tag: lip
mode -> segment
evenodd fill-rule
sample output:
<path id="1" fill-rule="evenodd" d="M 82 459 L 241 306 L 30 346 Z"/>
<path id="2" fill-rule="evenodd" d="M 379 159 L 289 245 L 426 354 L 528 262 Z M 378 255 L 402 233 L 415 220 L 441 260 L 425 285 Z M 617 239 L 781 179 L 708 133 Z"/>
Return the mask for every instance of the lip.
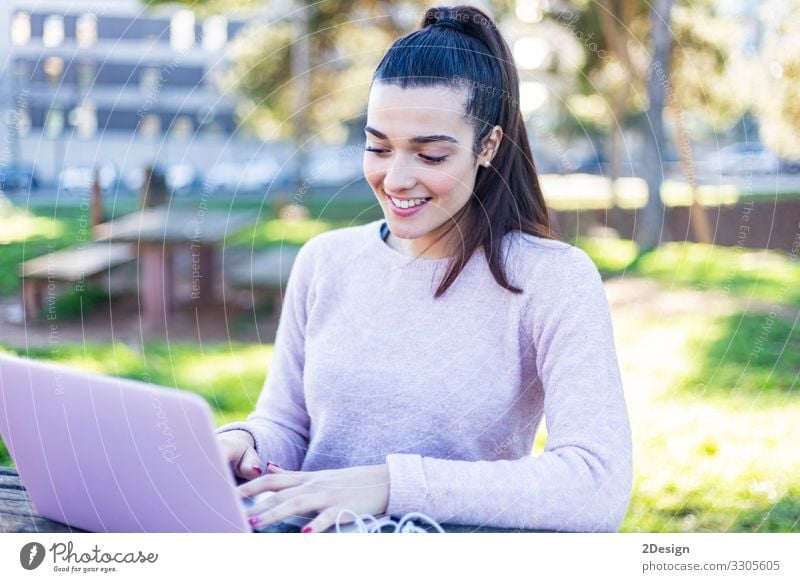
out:
<path id="1" fill-rule="evenodd" d="M 427 205 L 430 201 L 429 200 L 423 204 L 407 208 L 407 209 L 398 208 L 392 201 L 387 194 L 387 203 L 391 209 L 397 216 L 404 217 L 408 217 L 413 215 L 422 210 L 423 207 Z M 397 198 L 400 200 L 412 200 L 416 198 Z"/>

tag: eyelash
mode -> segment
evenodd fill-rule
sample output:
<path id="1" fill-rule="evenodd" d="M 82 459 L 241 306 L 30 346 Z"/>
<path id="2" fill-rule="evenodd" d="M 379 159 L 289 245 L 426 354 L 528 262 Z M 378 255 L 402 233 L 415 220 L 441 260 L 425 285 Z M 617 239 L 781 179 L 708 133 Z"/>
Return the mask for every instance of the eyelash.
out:
<path id="1" fill-rule="evenodd" d="M 441 163 L 446 160 L 449 156 L 436 157 L 426 156 L 422 154 L 419 154 L 422 159 L 431 164 L 437 164 Z M 387 153 L 387 150 L 376 149 L 367 147 L 365 151 L 378 154 Z"/>

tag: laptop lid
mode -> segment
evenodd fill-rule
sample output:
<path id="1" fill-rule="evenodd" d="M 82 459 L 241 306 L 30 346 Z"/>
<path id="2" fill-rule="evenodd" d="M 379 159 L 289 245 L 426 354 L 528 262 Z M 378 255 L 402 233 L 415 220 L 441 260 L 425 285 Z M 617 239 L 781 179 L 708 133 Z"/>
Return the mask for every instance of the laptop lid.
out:
<path id="1" fill-rule="evenodd" d="M 92 532 L 251 532 L 234 484 L 234 477 L 217 444 L 210 407 L 204 399 L 194 393 L 72 369 L 68 367 L 0 354 L 0 431 L 36 510 L 44 517 Z"/>

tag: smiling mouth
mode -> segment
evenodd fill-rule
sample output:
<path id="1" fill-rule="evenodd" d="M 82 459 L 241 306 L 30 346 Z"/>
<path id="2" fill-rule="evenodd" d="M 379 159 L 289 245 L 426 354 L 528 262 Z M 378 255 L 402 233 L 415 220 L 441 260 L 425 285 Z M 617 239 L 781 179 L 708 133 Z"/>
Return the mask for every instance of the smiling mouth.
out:
<path id="1" fill-rule="evenodd" d="M 393 205 L 401 209 L 406 209 L 415 207 L 426 203 L 432 199 L 431 197 L 425 198 L 401 199 L 390 196 L 387 195 Z"/>

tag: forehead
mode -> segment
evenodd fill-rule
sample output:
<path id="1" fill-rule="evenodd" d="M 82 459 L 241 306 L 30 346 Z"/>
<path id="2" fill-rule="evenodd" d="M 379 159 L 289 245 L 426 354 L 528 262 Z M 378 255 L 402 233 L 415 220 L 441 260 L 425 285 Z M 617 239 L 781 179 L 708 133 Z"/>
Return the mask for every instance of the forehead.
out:
<path id="1" fill-rule="evenodd" d="M 403 88 L 393 85 L 375 82 L 370 91 L 367 113 L 367 125 L 378 129 L 391 138 L 434 133 L 448 133 L 452 135 L 465 135 L 472 131 L 467 119 L 465 106 L 467 97 L 467 89 L 455 89 L 442 85 L 433 87 Z"/>

